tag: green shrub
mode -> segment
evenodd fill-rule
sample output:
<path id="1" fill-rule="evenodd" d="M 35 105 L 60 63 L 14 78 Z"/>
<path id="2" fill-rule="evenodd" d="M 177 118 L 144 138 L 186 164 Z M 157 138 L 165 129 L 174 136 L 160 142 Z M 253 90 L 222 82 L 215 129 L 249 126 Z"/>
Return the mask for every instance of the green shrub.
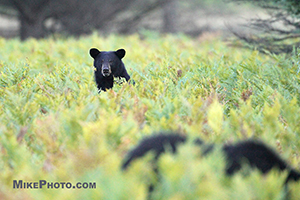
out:
<path id="1" fill-rule="evenodd" d="M 77 39 L 70 38 L 66 39 L 29 40 L 22 42 L 14 39 L 8 40 L 0 39 L 0 181 L 0 197 L 10 199 L 145 199 L 147 192 L 147 182 L 153 178 L 147 160 L 151 159 L 151 155 L 133 165 L 127 173 L 120 172 L 120 163 L 126 152 L 145 136 L 161 130 L 175 130 L 219 144 L 254 137 L 262 140 L 281 153 L 291 165 L 298 169 L 300 165 L 300 137 L 300 90 L 299 59 L 295 56 L 288 60 L 283 57 L 262 55 L 255 51 L 250 51 L 227 47 L 223 42 L 218 40 L 203 42 L 183 36 L 158 36 L 149 34 L 140 39 L 138 35 L 101 37 L 94 35 Z M 219 153 L 205 158 L 198 158 L 196 150 L 187 145 L 177 156 L 166 155 L 160 161 L 163 177 L 159 188 L 153 195 L 158 199 L 281 199 L 284 191 L 279 189 L 283 183 L 285 174 L 280 174 L 275 171 L 264 177 L 257 171 L 245 177 L 243 172 L 231 178 L 225 177 L 223 171 L 224 161 Z M 123 47 L 127 52 L 124 61 L 129 73 L 136 82 L 135 86 L 125 83 L 121 85 L 116 84 L 112 91 L 98 93 L 93 78 L 92 60 L 87 51 L 92 47 L 97 47 L 102 50 L 114 50 Z M 44 180 L 51 182 L 96 182 L 96 189 L 13 189 L 13 180 L 35 181 Z M 300 183 L 291 184 L 292 198 L 299 199 Z"/>

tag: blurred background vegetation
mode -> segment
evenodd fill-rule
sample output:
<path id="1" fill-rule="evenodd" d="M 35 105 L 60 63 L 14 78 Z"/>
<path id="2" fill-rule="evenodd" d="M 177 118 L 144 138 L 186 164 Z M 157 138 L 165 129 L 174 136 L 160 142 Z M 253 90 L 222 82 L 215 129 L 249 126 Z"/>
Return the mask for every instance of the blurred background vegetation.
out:
<path id="1" fill-rule="evenodd" d="M 232 22 L 236 24 L 242 17 L 248 18 L 256 13 L 256 10 L 248 9 L 250 7 L 242 7 L 232 3 L 221 0 L 188 0 L 184 1 L 174 0 L 114 0 L 110 1 L 98 0 L 88 0 L 84 1 L 76 0 L 0 0 L 0 10 L 2 22 L 0 29 L 0 35 L 7 37 L 14 37 L 19 36 L 23 40 L 31 37 L 38 38 L 42 38 L 54 33 L 77 36 L 90 33 L 96 31 L 107 34 L 111 33 L 128 34 L 144 29 L 172 33 L 179 32 L 195 36 L 197 36 L 204 32 L 225 30 L 224 22 L 228 23 Z M 239 20 L 235 16 L 239 16 Z"/>
<path id="2" fill-rule="evenodd" d="M 228 36 L 228 33 L 232 33 L 247 44 L 261 51 L 266 50 L 275 53 L 291 53 L 295 45 L 299 47 L 299 36 L 300 26 L 299 19 L 300 7 L 297 0 L 208 0 L 188 0 L 184 1 L 174 0 L 114 0 L 110 1 L 98 0 L 88 0 L 84 1 L 76 0 L 0 0 L 0 35 L 6 37 L 20 37 L 22 41 L 30 37 L 37 38 L 43 38 L 50 35 L 77 36 L 89 34 L 95 31 L 105 34 L 115 33 L 122 34 L 129 34 L 144 30 L 152 30 L 164 33 L 183 33 L 194 37 L 209 32 L 213 32 L 223 36 Z"/>

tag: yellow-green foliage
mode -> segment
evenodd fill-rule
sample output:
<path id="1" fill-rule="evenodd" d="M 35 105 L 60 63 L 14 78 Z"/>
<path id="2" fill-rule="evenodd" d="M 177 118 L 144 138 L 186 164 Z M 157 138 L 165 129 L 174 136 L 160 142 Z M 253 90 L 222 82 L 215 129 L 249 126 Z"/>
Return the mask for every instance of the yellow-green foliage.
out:
<path id="1" fill-rule="evenodd" d="M 145 199 L 147 194 L 147 185 L 153 178 L 149 163 L 150 155 L 132 165 L 126 173 L 120 171 L 121 161 L 127 151 L 135 145 L 141 138 L 161 130 L 179 131 L 186 134 L 191 138 L 198 136 L 208 142 L 220 144 L 253 137 L 263 140 L 280 153 L 295 168 L 300 169 L 300 74 L 300 64 L 297 56 L 286 59 L 282 56 L 262 55 L 255 51 L 231 48 L 217 39 L 205 42 L 183 36 L 161 36 L 146 32 L 142 35 L 100 37 L 95 34 L 88 37 L 60 39 L 30 40 L 23 42 L 15 39 L 7 40 L 0 38 L 0 199 Z M 286 174 L 275 171 L 263 177 L 258 170 L 250 174 L 245 170 L 231 178 L 224 176 L 224 160 L 219 150 L 207 157 L 199 157 L 199 152 L 190 145 L 185 145 L 176 156 L 164 155 L 160 161 L 162 176 L 159 186 L 153 196 L 159 199 L 282 199 L 285 190 L 281 190 Z M 88 52 L 91 47 L 96 47 L 102 50 L 126 49 L 127 53 L 123 60 L 130 75 L 136 82 L 135 86 L 124 84 L 115 84 L 113 90 L 98 94 L 94 81 L 92 65 L 93 61 Z M 60 182 L 96 182 L 96 189 L 13 189 L 13 180 Z M 300 183 L 290 184 L 292 199 L 299 199 Z"/>

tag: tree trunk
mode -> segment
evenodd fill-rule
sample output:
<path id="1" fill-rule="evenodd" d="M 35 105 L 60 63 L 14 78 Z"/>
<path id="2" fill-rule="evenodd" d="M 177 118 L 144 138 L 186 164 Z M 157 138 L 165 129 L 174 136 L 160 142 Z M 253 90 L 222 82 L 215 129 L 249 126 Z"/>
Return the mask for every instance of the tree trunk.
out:
<path id="1" fill-rule="evenodd" d="M 21 40 L 24 40 L 30 37 L 37 38 L 41 38 L 45 36 L 46 35 L 46 31 L 44 27 L 44 21 L 47 15 L 47 9 L 49 10 L 50 9 L 48 5 L 49 5 L 50 0 L 10 0 L 12 5 L 18 12 L 19 19 L 20 23 L 20 34 Z"/>
<path id="2" fill-rule="evenodd" d="M 31 18 L 31 20 L 28 20 L 27 18 L 20 16 L 20 34 L 21 40 L 25 40 L 31 37 L 34 38 L 41 38 L 46 36 L 46 31 L 44 27 L 44 19 L 40 16 L 35 18 Z"/>
<path id="3" fill-rule="evenodd" d="M 169 2 L 164 4 L 163 7 L 163 22 L 164 26 L 163 28 L 163 32 L 172 33 L 178 32 L 177 31 L 177 27 L 178 22 L 177 17 L 177 0 L 169 0 Z"/>

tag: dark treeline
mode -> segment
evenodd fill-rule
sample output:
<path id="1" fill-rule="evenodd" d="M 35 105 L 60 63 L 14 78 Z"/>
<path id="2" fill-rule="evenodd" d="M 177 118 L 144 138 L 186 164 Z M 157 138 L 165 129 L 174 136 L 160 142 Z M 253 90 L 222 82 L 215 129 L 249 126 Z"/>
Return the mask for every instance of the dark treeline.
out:
<path id="1" fill-rule="evenodd" d="M 64 33 L 77 36 L 90 33 L 94 30 L 110 31 L 111 30 L 118 33 L 125 34 L 135 30 L 136 25 L 148 14 L 153 11 L 158 9 L 162 9 L 164 13 L 164 31 L 169 32 L 173 32 L 177 29 L 174 27 L 176 0 L 153 0 L 149 1 L 127 0 L 113 0 L 109 1 L 101 0 L 87 0 L 83 1 L 79 0 L 0 0 L 0 10 L 1 14 L 18 17 L 20 24 L 20 36 L 23 41 L 29 37 L 42 38 L 52 33 Z"/>

